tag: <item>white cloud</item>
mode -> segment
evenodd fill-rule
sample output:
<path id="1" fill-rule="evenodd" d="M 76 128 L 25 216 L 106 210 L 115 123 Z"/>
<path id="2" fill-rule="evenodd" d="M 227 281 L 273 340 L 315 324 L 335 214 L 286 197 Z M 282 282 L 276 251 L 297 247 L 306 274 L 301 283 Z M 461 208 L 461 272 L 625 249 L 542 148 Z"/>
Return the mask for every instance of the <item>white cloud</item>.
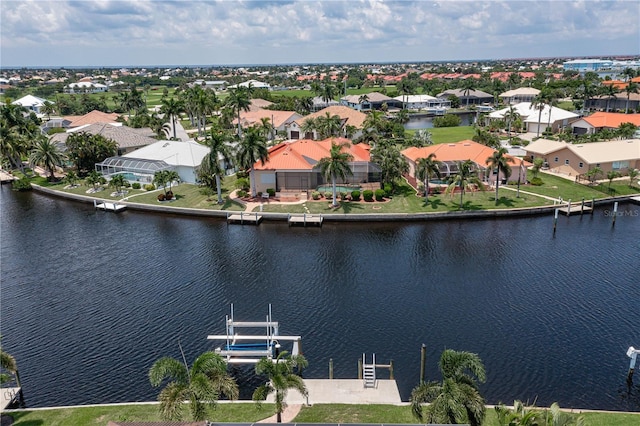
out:
<path id="1" fill-rule="evenodd" d="M 619 54 L 640 54 L 640 3 L 633 1 L 392 1 L 370 0 L 350 1 L 157 1 L 149 0 L 73 1 L 3 0 L 0 9 L 0 49 L 2 66 L 35 65 L 201 64 L 296 62 L 324 62 L 474 59 L 502 57 Z"/>

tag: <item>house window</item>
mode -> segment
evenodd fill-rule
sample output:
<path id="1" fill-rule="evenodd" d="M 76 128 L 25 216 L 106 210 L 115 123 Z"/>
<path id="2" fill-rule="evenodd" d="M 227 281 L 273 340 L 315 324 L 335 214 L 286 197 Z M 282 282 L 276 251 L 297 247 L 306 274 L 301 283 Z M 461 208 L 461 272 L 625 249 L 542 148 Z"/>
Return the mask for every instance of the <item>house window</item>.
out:
<path id="1" fill-rule="evenodd" d="M 614 161 L 612 164 L 612 169 L 615 170 L 625 169 L 629 167 L 629 162 L 627 161 Z"/>
<path id="2" fill-rule="evenodd" d="M 556 162 L 556 164 L 559 160 L 559 157 L 555 156 L 557 157 L 554 157 L 554 162 Z"/>
<path id="3" fill-rule="evenodd" d="M 579 168 L 583 168 L 584 165 L 583 162 L 579 162 Z"/>
<path id="4" fill-rule="evenodd" d="M 596 166 L 594 167 L 600 168 L 601 166 L 601 164 L 600 163 L 596 163 Z"/>
<path id="5" fill-rule="evenodd" d="M 569 165 L 569 159 L 566 159 L 565 161 L 565 165 Z"/>

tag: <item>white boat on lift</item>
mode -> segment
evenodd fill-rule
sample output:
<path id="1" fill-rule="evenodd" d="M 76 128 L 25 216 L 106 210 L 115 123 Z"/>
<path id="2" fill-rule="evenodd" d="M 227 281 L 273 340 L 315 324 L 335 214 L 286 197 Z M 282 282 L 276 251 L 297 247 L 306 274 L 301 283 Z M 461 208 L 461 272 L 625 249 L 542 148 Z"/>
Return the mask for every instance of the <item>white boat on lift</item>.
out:
<path id="1" fill-rule="evenodd" d="M 288 352 L 292 355 L 301 355 L 301 336 L 293 336 L 279 335 L 279 323 L 272 320 L 271 304 L 269 304 L 268 314 L 265 321 L 255 322 L 234 321 L 234 307 L 231 303 L 231 314 L 227 315 L 225 320 L 226 334 L 220 335 L 208 335 L 206 339 L 226 342 L 223 346 L 215 348 L 215 352 L 224 357 L 229 364 L 254 364 L 263 358 L 276 359 L 279 353 L 282 342 L 292 342 L 292 349 Z M 238 329 L 263 329 L 262 334 L 237 334 Z"/>

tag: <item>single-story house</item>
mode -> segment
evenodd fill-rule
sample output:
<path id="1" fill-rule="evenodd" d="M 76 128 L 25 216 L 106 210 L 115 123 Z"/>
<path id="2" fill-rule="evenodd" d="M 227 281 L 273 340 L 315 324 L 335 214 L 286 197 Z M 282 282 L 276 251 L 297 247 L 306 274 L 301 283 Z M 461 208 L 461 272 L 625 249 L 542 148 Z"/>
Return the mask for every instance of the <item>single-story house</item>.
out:
<path id="1" fill-rule="evenodd" d="M 443 178 L 457 174 L 458 170 L 456 162 L 470 160 L 476 165 L 478 173 L 478 177 L 483 181 L 488 183 L 495 182 L 497 175 L 495 170 L 492 174 L 487 172 L 487 159 L 493 155 L 497 150 L 470 140 L 465 140 L 457 143 L 449 143 L 432 145 L 424 147 L 410 147 L 400 152 L 408 161 L 410 181 L 417 182 L 417 166 L 419 159 L 426 158 L 431 154 L 435 154 L 435 159 L 441 162 L 440 172 Z M 529 164 L 519 158 L 508 155 L 505 156 L 510 159 L 511 174 L 508 178 L 508 180 L 518 180 L 518 176 L 522 182 L 526 182 L 526 168 Z M 503 181 L 507 178 L 501 170 L 499 178 Z"/>
<path id="2" fill-rule="evenodd" d="M 535 97 L 540 93 L 540 90 L 530 87 L 523 87 L 504 92 L 501 94 L 499 96 L 505 104 L 510 105 L 517 104 L 523 102 L 532 102 Z"/>
<path id="3" fill-rule="evenodd" d="M 250 80 L 234 85 L 228 86 L 229 89 L 234 89 L 239 87 L 243 87 L 247 88 L 250 87 L 254 89 L 260 89 L 262 88 L 270 90 L 271 86 L 267 83 L 262 82 L 255 80 Z"/>
<path id="4" fill-rule="evenodd" d="M 572 176 L 577 176 L 585 174 L 592 168 L 599 167 L 605 174 L 610 171 L 616 171 L 622 174 L 627 173 L 629 169 L 640 169 L 640 139 L 620 140 L 579 144 L 573 144 L 543 139 L 539 139 L 526 146 L 527 159 L 542 158 L 546 164 L 552 171 Z"/>
<path id="5" fill-rule="evenodd" d="M 189 84 L 190 87 L 199 86 L 205 89 L 216 90 L 224 90 L 227 84 L 227 82 L 223 80 L 205 80 L 199 79 Z"/>
<path id="6" fill-rule="evenodd" d="M 67 93 L 99 93 L 108 91 L 108 86 L 104 84 L 99 83 L 95 83 L 88 81 L 80 81 L 78 82 L 68 84 L 70 85 L 65 86 L 64 91 Z"/>
<path id="7" fill-rule="evenodd" d="M 120 115 L 116 113 L 106 113 L 98 110 L 94 110 L 90 112 L 81 116 L 66 116 L 62 118 L 69 123 L 67 127 L 72 128 L 83 126 L 88 124 L 103 123 L 107 123 L 111 124 L 115 126 L 120 126 L 123 124 L 117 121 Z"/>
<path id="8" fill-rule="evenodd" d="M 579 117 L 577 114 L 555 107 L 544 105 L 542 112 L 533 106 L 531 102 L 522 102 L 512 106 L 520 116 L 525 126 L 526 132 L 537 133 L 542 133 L 549 125 L 555 133 L 568 125 L 574 120 Z M 492 112 L 487 117 L 493 120 L 503 120 L 505 115 L 509 109 L 509 107 Z"/>
<path id="9" fill-rule="evenodd" d="M 640 126 L 640 114 L 628 114 L 604 112 L 596 112 L 591 115 L 580 119 L 571 123 L 570 125 L 574 134 L 584 135 L 585 134 L 594 134 L 606 129 L 617 129 L 622 123 L 631 123 L 636 126 Z"/>
<path id="10" fill-rule="evenodd" d="M 451 102 L 446 98 L 439 98 L 424 94 L 422 95 L 412 95 L 398 96 L 394 98 L 404 104 L 404 108 L 411 110 L 424 110 L 436 112 L 444 111 L 451 107 Z"/>
<path id="11" fill-rule="evenodd" d="M 351 144 L 349 139 L 341 138 L 329 138 L 321 141 L 317 141 L 306 139 L 283 142 L 269 149 L 269 159 L 263 164 L 257 161 L 252 168 L 252 178 L 254 182 L 256 192 L 266 192 L 269 187 L 279 191 L 304 191 L 315 190 L 319 185 L 328 184 L 316 166 L 322 158 L 329 157 L 332 143 L 338 144 L 347 142 L 351 145 L 346 149 L 353 157 L 353 161 L 349 163 L 354 175 L 347 177 L 346 181 L 341 183 L 357 184 L 371 182 L 380 182 L 380 168 L 370 161 L 369 144 Z"/>
<path id="12" fill-rule="evenodd" d="M 349 95 L 345 96 L 340 99 L 340 104 L 359 111 L 381 110 L 386 103 L 388 109 L 395 109 L 402 108 L 402 102 L 378 92 L 372 92 L 361 95 Z"/>
<path id="13" fill-rule="evenodd" d="M 48 100 L 31 95 L 27 95 L 17 100 L 12 102 L 13 105 L 19 105 L 28 110 L 36 113 L 37 114 L 42 114 L 41 110 L 43 106 L 47 103 L 54 103 Z"/>
<path id="14" fill-rule="evenodd" d="M 290 125 L 295 121 L 301 119 L 301 115 L 294 111 L 281 111 L 273 110 L 257 109 L 246 112 L 241 112 L 240 117 L 241 126 L 245 127 L 249 127 L 261 124 L 262 119 L 267 118 L 275 131 L 270 134 L 269 139 L 273 141 L 276 137 L 276 132 L 280 132 L 282 134 L 286 134 Z M 237 127 L 238 120 L 236 117 L 233 122 Z"/>
<path id="15" fill-rule="evenodd" d="M 156 143 L 157 139 L 154 138 L 155 134 L 150 128 L 132 128 L 116 123 L 116 125 L 109 123 L 94 123 L 92 124 L 87 124 L 67 130 L 65 133 L 57 133 L 51 136 L 51 141 L 61 145 L 65 144 L 68 137 L 73 133 L 82 132 L 94 135 L 99 135 L 116 142 L 118 155 L 123 155 L 145 146 Z"/>
<path id="16" fill-rule="evenodd" d="M 608 110 L 613 111 L 640 111 L 640 93 L 630 93 L 627 100 L 627 93 L 623 91 L 612 97 L 605 95 L 595 96 L 589 99 L 584 108 L 606 111 Z"/>
<path id="17" fill-rule="evenodd" d="M 294 121 L 288 128 L 288 139 L 316 139 L 317 135 L 314 130 L 313 134 L 309 133 L 302 135 L 302 128 L 305 121 L 311 118 L 315 118 L 327 115 L 327 113 L 332 116 L 337 115 L 341 118 L 343 131 L 347 125 L 355 127 L 356 132 L 353 136 L 354 140 L 362 134 L 363 126 L 367 115 L 361 112 L 345 106 L 339 105 L 328 107 Z"/>
<path id="18" fill-rule="evenodd" d="M 438 94 L 437 93 L 437 97 L 446 99 L 452 96 L 456 96 L 460 101 L 460 106 L 471 105 L 480 105 L 484 103 L 493 103 L 494 99 L 493 95 L 479 90 L 469 90 L 467 94 L 464 89 L 450 89 Z"/>

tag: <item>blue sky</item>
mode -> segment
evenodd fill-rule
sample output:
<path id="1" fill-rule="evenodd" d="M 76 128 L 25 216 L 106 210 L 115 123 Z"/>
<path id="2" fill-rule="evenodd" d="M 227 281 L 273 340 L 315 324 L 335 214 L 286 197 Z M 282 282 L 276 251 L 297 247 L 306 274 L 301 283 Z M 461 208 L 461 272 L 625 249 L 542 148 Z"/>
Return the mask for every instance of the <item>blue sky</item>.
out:
<path id="1" fill-rule="evenodd" d="M 380 1 L 358 0 L 304 1 L 147 1 L 143 0 L 77 1 L 2 0 L 0 4 L 0 66 L 5 67 L 28 66 L 206 65 L 245 64 L 425 61 L 520 58 L 527 57 L 627 55 L 640 55 L 640 2 L 636 0 L 603 1 L 589 0 L 575 1 L 513 0 L 473 1 Z"/>

